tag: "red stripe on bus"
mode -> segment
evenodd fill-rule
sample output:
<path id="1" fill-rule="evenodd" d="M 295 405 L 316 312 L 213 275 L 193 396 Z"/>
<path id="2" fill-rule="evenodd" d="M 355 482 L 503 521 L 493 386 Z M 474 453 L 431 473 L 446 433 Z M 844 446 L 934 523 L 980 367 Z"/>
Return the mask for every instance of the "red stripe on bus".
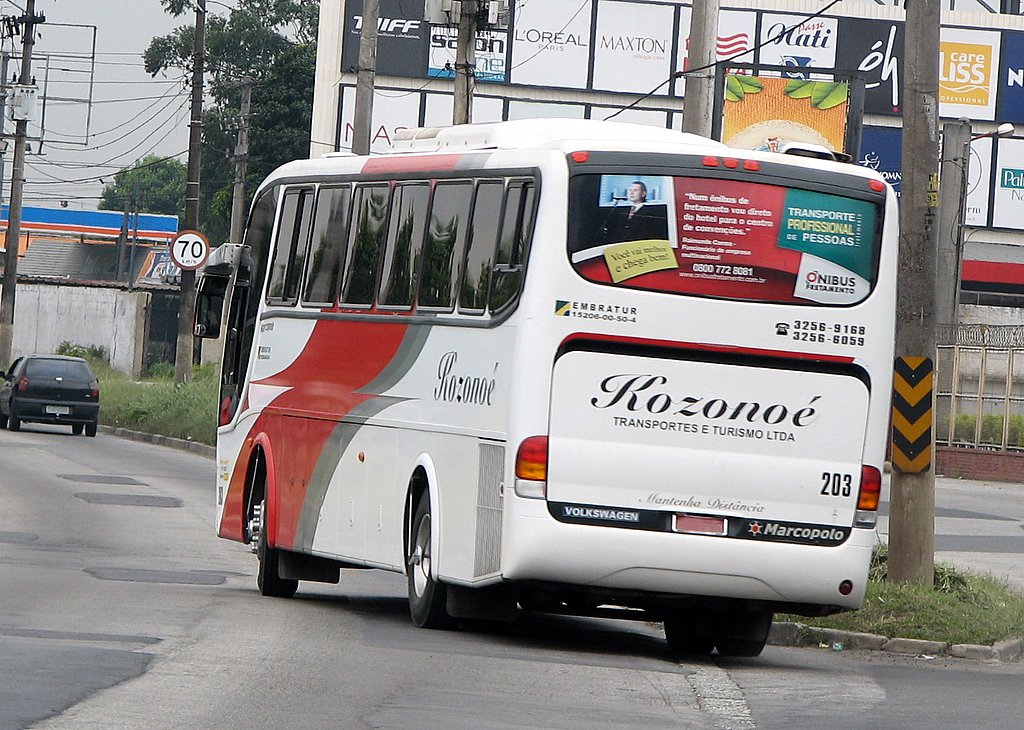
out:
<path id="1" fill-rule="evenodd" d="M 562 346 L 573 342 L 592 341 L 648 347 L 656 347 L 679 350 L 736 354 L 740 355 L 847 364 L 851 364 L 855 361 L 853 357 L 781 350 L 677 341 L 644 339 L 591 333 L 576 333 L 564 338 Z"/>
<path id="2" fill-rule="evenodd" d="M 421 172 L 454 170 L 462 156 L 455 154 L 445 154 L 441 155 L 417 156 L 404 157 L 400 156 L 384 156 L 368 158 L 362 169 L 363 174 Z"/>

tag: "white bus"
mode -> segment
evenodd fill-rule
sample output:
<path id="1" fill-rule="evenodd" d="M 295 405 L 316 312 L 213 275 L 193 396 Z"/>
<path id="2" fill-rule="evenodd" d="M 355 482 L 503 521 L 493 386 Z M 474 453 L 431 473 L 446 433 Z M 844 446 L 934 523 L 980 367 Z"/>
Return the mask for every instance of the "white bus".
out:
<path id="1" fill-rule="evenodd" d="M 243 244 L 218 248 L 200 276 L 197 335 L 225 336 L 216 489 L 218 535 L 254 546 L 262 594 L 291 597 L 300 580 L 338 582 L 341 568 L 377 568 L 406 574 L 413 623 L 434 628 L 460 617 L 508 618 L 529 610 L 664 620 L 668 643 L 679 652 L 755 655 L 763 649 L 774 611 L 816 616 L 858 608 L 864 599 L 885 452 L 894 340 L 897 206 L 892 190 L 874 171 L 828 159 L 732 149 L 704 138 L 645 126 L 593 121 L 541 119 L 410 131 L 388 155 L 336 155 L 284 164 L 256 193 Z"/>

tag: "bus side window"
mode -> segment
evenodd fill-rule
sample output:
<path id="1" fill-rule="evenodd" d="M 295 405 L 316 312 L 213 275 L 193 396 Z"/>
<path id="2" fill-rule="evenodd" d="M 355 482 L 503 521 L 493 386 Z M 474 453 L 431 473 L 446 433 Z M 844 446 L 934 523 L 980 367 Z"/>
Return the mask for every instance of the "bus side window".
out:
<path id="1" fill-rule="evenodd" d="M 355 195 L 340 300 L 342 304 L 372 305 L 377 283 L 381 250 L 387 231 L 387 224 L 390 188 L 387 184 L 358 186 Z"/>
<path id="2" fill-rule="evenodd" d="M 422 274 L 418 302 L 420 307 L 449 310 L 453 308 L 455 296 L 455 262 L 460 260 L 469 225 L 469 212 L 473 189 L 471 182 L 446 183 L 440 181 L 435 188 L 424 249 Z"/>
<path id="3" fill-rule="evenodd" d="M 429 183 L 396 185 L 392 202 L 392 211 L 384 256 L 382 280 L 378 301 L 379 305 L 410 309 L 414 301 L 416 289 L 416 276 L 424 234 L 430 191 Z"/>
<path id="4" fill-rule="evenodd" d="M 486 310 L 489 283 L 499 229 L 502 197 L 504 190 L 504 182 L 495 180 L 485 180 L 478 184 L 473 206 L 472 218 L 459 298 L 459 311 L 468 314 L 481 314 Z"/>
<path id="5" fill-rule="evenodd" d="M 522 281 L 525 258 L 533 226 L 534 204 L 535 191 L 532 181 L 512 181 L 509 186 L 503 211 L 503 217 L 496 261 L 493 270 L 490 300 L 490 311 L 496 311 L 506 306 L 517 295 Z"/>
<path id="6" fill-rule="evenodd" d="M 268 304 L 294 304 L 297 300 L 311 219 L 313 191 L 309 189 L 287 191 L 284 197 L 281 219 L 267 293 Z"/>
<path id="7" fill-rule="evenodd" d="M 341 187 L 322 187 L 318 193 L 312 229 L 308 267 L 302 299 L 304 303 L 320 306 L 330 306 L 333 302 L 337 288 L 342 256 L 347 238 L 350 195 L 349 186 Z"/>
<path id="8" fill-rule="evenodd" d="M 259 291 L 251 292 L 251 286 L 258 286 L 263 280 L 277 206 L 277 188 L 270 188 L 262 193 L 253 205 L 242 243 L 249 248 L 253 270 L 237 277 L 238 281 L 229 305 L 222 364 L 220 418 L 221 425 L 229 422 L 239 406 L 241 390 L 246 378 L 254 340 L 260 299 Z"/>

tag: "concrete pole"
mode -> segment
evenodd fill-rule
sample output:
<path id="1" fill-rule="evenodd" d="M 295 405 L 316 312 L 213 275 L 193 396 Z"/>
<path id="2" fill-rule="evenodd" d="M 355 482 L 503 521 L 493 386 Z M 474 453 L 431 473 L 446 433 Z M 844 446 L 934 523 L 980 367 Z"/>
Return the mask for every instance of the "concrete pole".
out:
<path id="1" fill-rule="evenodd" d="M 353 128 L 352 153 L 359 155 L 368 155 L 370 150 L 373 97 L 375 81 L 376 58 L 379 12 L 379 0 L 363 0 L 363 9 L 358 62 Z"/>
<path id="2" fill-rule="evenodd" d="M 936 285 L 936 313 L 938 325 L 958 325 L 958 311 L 962 247 L 963 243 L 963 219 L 970 148 L 971 124 L 969 119 L 964 118 L 957 121 L 944 123 L 942 127 L 942 154 L 940 164 L 940 187 Z"/>
<path id="3" fill-rule="evenodd" d="M 907 4 L 903 94 L 902 195 L 900 209 L 900 246 L 896 332 L 896 356 L 935 358 L 935 299 L 938 193 L 938 58 L 940 15 L 939 0 L 917 0 Z M 934 467 L 934 462 L 925 472 L 904 473 L 894 467 L 892 475 L 889 532 L 888 578 L 891 582 L 910 582 L 929 587 L 934 585 Z"/>
<path id="4" fill-rule="evenodd" d="M 453 125 L 472 123 L 472 100 L 475 83 L 475 51 L 478 17 L 478 0 L 463 0 L 460 5 L 460 11 L 456 55 L 455 97 L 453 108 Z"/>
<path id="5" fill-rule="evenodd" d="M 8 222 L 5 245 L 5 267 L 2 292 L 0 296 L 0 368 L 6 368 L 11 361 L 13 353 L 14 319 L 17 279 L 18 252 L 20 246 L 28 120 L 20 119 L 16 122 L 15 143 Z M 27 0 L 25 12 L 19 21 L 23 27 L 22 55 L 19 85 L 28 86 L 32 84 L 31 66 L 34 43 L 35 25 L 45 21 L 44 17 L 35 15 L 35 0 Z"/>
<path id="6" fill-rule="evenodd" d="M 688 69 L 703 68 L 694 75 L 686 75 L 686 79 L 683 112 L 682 131 L 707 137 L 711 137 L 714 107 L 715 79 L 715 69 L 710 65 L 717 61 L 717 43 L 720 0 L 706 0 L 702 2 L 694 2 L 691 13 L 688 58 Z"/>
<path id="7" fill-rule="evenodd" d="M 186 194 L 183 230 L 198 230 L 202 140 L 202 119 L 205 60 L 205 34 L 206 0 L 196 0 L 196 12 L 191 96 L 190 131 L 188 153 Z M 194 349 L 193 323 L 196 297 L 195 271 L 182 269 L 180 289 L 181 297 L 175 359 L 175 383 L 180 384 L 192 380 Z"/>
<path id="8" fill-rule="evenodd" d="M 241 117 L 234 156 L 235 168 L 229 238 L 230 242 L 240 244 L 242 240 L 246 215 L 246 179 L 249 150 L 249 123 L 251 115 L 251 97 L 253 80 L 249 77 L 245 77 L 242 81 L 242 95 L 240 113 Z"/>

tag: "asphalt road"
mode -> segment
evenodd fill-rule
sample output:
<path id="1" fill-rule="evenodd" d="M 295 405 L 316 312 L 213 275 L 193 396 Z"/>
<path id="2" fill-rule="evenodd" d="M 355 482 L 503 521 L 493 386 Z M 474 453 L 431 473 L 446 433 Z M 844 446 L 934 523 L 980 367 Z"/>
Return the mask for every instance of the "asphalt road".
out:
<path id="1" fill-rule="evenodd" d="M 215 539 L 212 521 L 213 462 L 195 455 L 101 435 L 95 439 L 70 436 L 57 428 L 31 427 L 19 433 L 0 431 L 0 727 L 86 730 L 185 728 L 619 728 L 1017 728 L 1024 713 L 1023 664 L 988 665 L 964 660 L 768 647 L 759 659 L 676 661 L 667 653 L 659 625 L 535 616 L 508 625 L 468 624 L 453 632 L 414 629 L 408 619 L 403 577 L 371 571 L 345 571 L 338 587 L 303 583 L 295 600 L 262 599 L 255 590 L 255 560 L 243 546 Z M 956 483 L 949 494 L 940 487 L 940 509 L 956 510 L 940 518 L 956 555 L 1004 555 L 994 549 L 1023 522 L 1002 514 L 1013 495 L 995 487 L 976 494 Z"/>

